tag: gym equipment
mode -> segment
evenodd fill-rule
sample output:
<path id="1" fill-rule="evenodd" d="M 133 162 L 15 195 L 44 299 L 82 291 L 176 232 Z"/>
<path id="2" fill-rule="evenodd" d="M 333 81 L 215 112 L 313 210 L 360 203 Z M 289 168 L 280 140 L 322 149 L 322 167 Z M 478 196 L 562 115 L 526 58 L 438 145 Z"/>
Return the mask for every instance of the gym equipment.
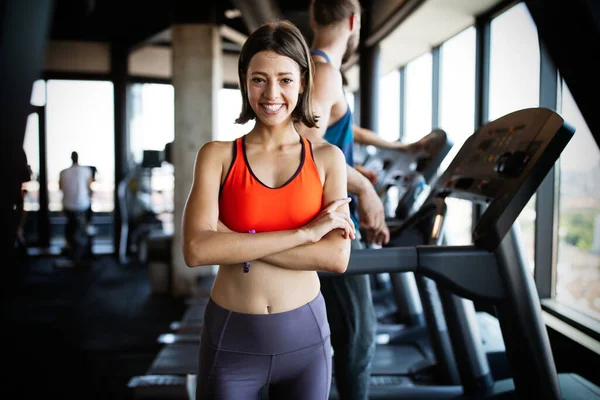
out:
<path id="1" fill-rule="evenodd" d="M 546 329 L 542 319 L 540 302 L 533 279 L 522 257 L 518 231 L 512 226 L 519 214 L 563 151 L 574 132 L 557 113 L 545 108 L 530 108 L 511 113 L 481 127 L 465 143 L 449 167 L 436 183 L 422 210 L 424 214 L 407 221 L 407 226 L 417 224 L 422 217 L 433 216 L 429 237 L 429 245 L 360 250 L 353 252 L 346 274 L 409 271 L 428 278 L 440 286 L 438 306 L 442 306 L 446 318 L 447 330 L 461 383 L 462 398 L 525 398 L 529 399 L 600 398 L 600 388 L 574 374 L 557 374 Z M 513 378 L 494 381 L 476 327 L 473 307 L 464 299 L 479 300 L 492 304 L 499 321 Z M 485 209 L 473 231 L 473 246 L 435 246 L 442 237 L 446 197 L 461 198 L 484 205 Z M 399 384 L 389 388 L 373 387 L 372 398 L 458 398 L 455 386 Z M 447 354 L 438 349 L 442 336 L 436 326 L 427 321 L 437 358 L 443 366 Z"/>
<path id="2" fill-rule="evenodd" d="M 133 165 L 124 179 L 119 183 L 117 191 L 118 197 L 118 205 L 121 215 L 120 240 L 118 247 L 119 262 L 126 263 L 130 255 L 138 253 L 142 241 L 150 231 L 163 229 L 161 220 L 157 218 L 152 206 L 152 190 L 151 186 L 152 174 L 152 168 L 160 168 L 165 157 L 160 150 L 144 150 L 141 164 Z"/>

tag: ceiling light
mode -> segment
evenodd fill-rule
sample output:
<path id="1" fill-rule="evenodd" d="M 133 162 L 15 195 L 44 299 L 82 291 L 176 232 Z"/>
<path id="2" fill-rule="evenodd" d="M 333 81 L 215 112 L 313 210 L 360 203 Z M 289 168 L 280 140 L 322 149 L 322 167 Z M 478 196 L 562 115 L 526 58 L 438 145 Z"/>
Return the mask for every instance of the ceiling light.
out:
<path id="1" fill-rule="evenodd" d="M 225 13 L 226 18 L 230 19 L 234 19 L 240 17 L 241 17 L 242 14 L 240 10 L 236 9 L 228 9 L 230 10 L 226 10 Z"/>

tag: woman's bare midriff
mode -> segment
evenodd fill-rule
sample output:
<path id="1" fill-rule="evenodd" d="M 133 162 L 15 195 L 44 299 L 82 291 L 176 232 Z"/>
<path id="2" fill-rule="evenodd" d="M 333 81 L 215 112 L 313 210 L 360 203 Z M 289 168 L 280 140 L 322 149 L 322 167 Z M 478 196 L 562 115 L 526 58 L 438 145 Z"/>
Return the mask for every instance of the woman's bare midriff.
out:
<path id="1" fill-rule="evenodd" d="M 250 314 L 271 314 L 289 311 L 301 307 L 316 298 L 320 290 L 320 282 L 316 271 L 297 271 L 280 268 L 260 261 L 253 261 L 248 272 L 244 274 L 242 264 L 220 266 L 211 293 L 212 300 L 222 307 L 232 311 Z"/>

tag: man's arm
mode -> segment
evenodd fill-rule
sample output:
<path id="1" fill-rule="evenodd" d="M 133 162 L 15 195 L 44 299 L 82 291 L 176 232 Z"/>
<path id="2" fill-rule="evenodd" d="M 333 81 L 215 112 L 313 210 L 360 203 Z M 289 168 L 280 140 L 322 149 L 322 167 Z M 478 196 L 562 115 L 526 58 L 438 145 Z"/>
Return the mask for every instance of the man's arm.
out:
<path id="1" fill-rule="evenodd" d="M 385 217 L 385 211 L 381 200 L 374 187 L 368 179 L 354 168 L 347 166 L 348 184 L 348 191 L 358 196 L 358 210 L 360 225 L 366 231 L 367 237 L 365 238 L 367 242 L 375 242 L 380 245 L 389 243 L 389 230 L 386 224 Z"/>
<path id="2" fill-rule="evenodd" d="M 377 183 L 378 177 L 376 172 L 370 169 L 368 169 L 361 165 L 357 164 L 355 164 L 354 168 L 360 173 L 364 176 L 374 185 Z"/>
<path id="3" fill-rule="evenodd" d="M 301 135 L 314 142 L 325 142 L 324 136 L 329 123 L 331 112 L 336 100 L 335 93 L 337 93 L 341 84 L 341 79 L 338 71 L 329 64 L 321 63 L 315 63 L 315 67 L 312 102 L 315 115 L 319 116 L 318 123 L 318 128 L 309 128 L 302 124 L 297 124 L 296 129 Z M 351 166 L 347 165 L 347 191 L 358 196 L 358 212 L 361 226 L 369 232 L 375 232 L 374 236 L 381 237 L 386 244 L 389 240 L 389 231 L 385 222 L 385 215 L 383 205 L 371 182 L 363 175 Z"/>
<path id="4" fill-rule="evenodd" d="M 380 148 L 396 150 L 406 150 L 409 146 L 399 141 L 389 141 L 384 139 L 371 130 L 364 128 L 354 124 L 353 127 L 353 133 L 355 142 L 361 145 L 371 145 Z"/>

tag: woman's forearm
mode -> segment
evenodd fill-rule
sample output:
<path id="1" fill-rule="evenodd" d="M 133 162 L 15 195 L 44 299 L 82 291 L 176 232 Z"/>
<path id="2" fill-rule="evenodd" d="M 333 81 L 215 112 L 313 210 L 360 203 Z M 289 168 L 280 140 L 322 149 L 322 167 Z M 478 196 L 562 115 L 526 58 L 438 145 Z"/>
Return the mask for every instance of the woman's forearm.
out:
<path id="1" fill-rule="evenodd" d="M 340 233 L 334 231 L 316 243 L 298 246 L 278 253 L 263 257 L 260 260 L 277 266 L 284 269 L 310 271 L 325 271 L 339 273 L 344 273 L 347 267 L 349 260 L 351 244 L 350 246 L 350 239 L 345 239 L 341 237 L 337 237 Z"/>
<path id="2" fill-rule="evenodd" d="M 185 262 L 190 267 L 206 265 L 235 264 L 258 259 L 303 245 L 308 242 L 307 234 L 301 229 L 261 233 L 257 234 L 230 232 L 223 232 L 220 228 L 218 232 L 208 230 L 199 233 L 189 240 L 184 240 L 183 251 Z"/>

